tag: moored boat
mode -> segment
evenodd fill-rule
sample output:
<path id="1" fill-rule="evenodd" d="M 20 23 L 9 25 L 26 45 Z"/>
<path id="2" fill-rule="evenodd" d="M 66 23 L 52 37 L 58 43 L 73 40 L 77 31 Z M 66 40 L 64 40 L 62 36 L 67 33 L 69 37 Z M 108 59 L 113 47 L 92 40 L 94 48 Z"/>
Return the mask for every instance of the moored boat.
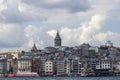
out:
<path id="1" fill-rule="evenodd" d="M 9 74 L 6 76 L 11 77 L 16 77 L 16 74 Z"/>
<path id="2" fill-rule="evenodd" d="M 20 77 L 37 77 L 40 76 L 36 73 L 31 72 L 31 73 L 26 72 L 22 73 L 24 72 L 20 73 L 21 72 L 17 73 L 17 75 L 15 76 Z"/>

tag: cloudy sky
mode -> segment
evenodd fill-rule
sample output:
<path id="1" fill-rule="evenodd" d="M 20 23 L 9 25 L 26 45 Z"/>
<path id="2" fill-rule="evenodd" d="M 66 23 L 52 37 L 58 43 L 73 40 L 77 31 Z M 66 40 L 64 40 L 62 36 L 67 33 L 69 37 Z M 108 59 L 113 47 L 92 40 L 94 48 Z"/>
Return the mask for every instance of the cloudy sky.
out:
<path id="1" fill-rule="evenodd" d="M 55 36 L 57 30 L 59 31 L 62 38 L 63 45 L 66 46 L 72 46 L 79 45 L 83 43 L 90 43 L 91 45 L 98 46 L 104 44 L 106 40 L 111 40 L 116 46 L 120 46 L 120 4 L 120 0 L 0 0 L 0 52 L 5 51 L 11 51 L 19 49 L 22 50 L 29 50 L 35 42 L 38 48 L 43 48 L 47 46 L 53 46 L 53 40 Z"/>

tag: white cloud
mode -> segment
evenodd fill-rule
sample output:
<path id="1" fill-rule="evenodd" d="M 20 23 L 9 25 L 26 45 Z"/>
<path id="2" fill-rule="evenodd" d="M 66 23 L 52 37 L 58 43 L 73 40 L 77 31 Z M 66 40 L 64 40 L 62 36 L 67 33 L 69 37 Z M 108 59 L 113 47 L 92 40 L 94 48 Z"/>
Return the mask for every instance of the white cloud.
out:
<path id="1" fill-rule="evenodd" d="M 11 24 L 0 24 L 0 47 L 21 47 L 24 43 L 25 41 L 26 43 L 27 39 L 25 35 L 24 34 L 24 27 L 20 27 L 19 25 Z"/>
<path id="2" fill-rule="evenodd" d="M 63 40 L 63 44 L 66 45 L 72 45 L 70 46 L 77 45 L 83 43 L 87 43 L 88 42 L 92 39 L 93 40 L 92 36 L 96 33 L 100 31 L 102 27 L 102 23 L 103 25 L 105 18 L 106 20 L 105 16 L 97 14 L 93 16 L 92 16 L 90 21 L 82 23 L 80 27 L 74 28 L 63 27 L 60 32 L 61 35 Z M 48 34 L 52 37 L 54 38 L 56 34 L 55 35 L 56 31 L 54 30 L 50 30 L 49 32 L 48 30 Z"/>
<path id="3" fill-rule="evenodd" d="M 87 23 L 83 24 L 81 28 L 82 28 L 80 39 L 81 43 L 82 43 L 86 42 L 90 40 L 92 35 L 101 30 L 102 26 L 103 22 L 104 24 L 105 17 L 102 15 L 97 14 L 93 16 L 92 15 L 91 21 Z"/>
<path id="4" fill-rule="evenodd" d="M 101 32 L 95 35 L 95 39 L 102 43 L 104 43 L 109 40 L 110 40 L 116 45 L 114 46 L 119 46 L 120 41 L 119 43 L 120 39 L 118 38 L 120 37 L 120 33 L 113 32 L 107 31 L 109 32 Z"/>
<path id="5" fill-rule="evenodd" d="M 89 42 L 92 38 L 93 35 L 101 30 L 102 25 L 105 19 L 105 17 L 101 15 L 97 14 L 93 16 L 92 16 L 90 21 L 88 22 L 82 23 L 82 25 L 80 27 L 71 29 L 66 27 L 63 27 L 61 31 L 61 34 L 63 38 L 63 42 L 65 42 L 63 44 L 67 45 L 71 45 L 69 44 L 74 45 L 75 45 L 83 43 L 85 43 Z"/>
<path id="6" fill-rule="evenodd" d="M 51 30 L 47 32 L 47 34 L 54 38 L 57 32 L 56 30 Z"/>
<path id="7" fill-rule="evenodd" d="M 43 48 L 49 46 L 53 46 L 53 41 L 52 43 L 53 38 L 51 38 L 48 34 L 48 33 L 52 35 L 53 32 L 54 34 L 54 31 L 52 31 L 48 32 L 49 29 L 45 28 L 47 27 L 38 27 L 30 25 L 25 28 L 26 35 L 28 39 L 28 43 L 27 44 L 30 49 L 32 45 L 33 47 L 33 45 L 35 42 L 38 48 Z"/>
<path id="8" fill-rule="evenodd" d="M 1 12 L 7 8 L 7 6 L 5 4 L 4 6 L 5 0 L 0 0 L 0 12 Z"/>

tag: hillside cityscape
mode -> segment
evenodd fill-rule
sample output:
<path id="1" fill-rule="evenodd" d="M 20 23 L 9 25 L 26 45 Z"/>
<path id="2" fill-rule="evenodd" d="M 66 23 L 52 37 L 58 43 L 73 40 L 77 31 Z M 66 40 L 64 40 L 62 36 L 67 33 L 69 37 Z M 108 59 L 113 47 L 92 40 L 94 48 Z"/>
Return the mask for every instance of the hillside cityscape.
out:
<path id="1" fill-rule="evenodd" d="M 104 45 L 100 45 L 100 47 L 96 47 L 92 46 L 89 44 L 84 43 L 80 45 L 72 47 L 66 46 L 62 46 L 62 40 L 59 34 L 59 32 L 57 32 L 54 41 L 54 47 L 46 47 L 43 49 L 37 49 L 37 48 L 36 44 L 34 44 L 30 51 L 26 52 L 27 51 L 22 51 L 18 50 L 14 52 L 9 52 L 1 53 L 0 56 L 0 76 L 3 77 L 7 77 L 26 76 L 107 76 L 120 75 L 120 49 L 119 47 L 115 47 L 111 41 L 107 41 Z"/>

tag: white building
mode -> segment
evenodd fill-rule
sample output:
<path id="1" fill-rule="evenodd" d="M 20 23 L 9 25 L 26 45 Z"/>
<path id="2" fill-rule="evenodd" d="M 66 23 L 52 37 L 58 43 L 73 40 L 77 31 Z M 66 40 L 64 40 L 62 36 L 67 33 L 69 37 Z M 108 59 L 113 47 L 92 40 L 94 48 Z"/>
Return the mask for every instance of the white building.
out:
<path id="1" fill-rule="evenodd" d="M 113 47 L 113 43 L 109 40 L 104 44 L 109 47 Z"/>
<path id="2" fill-rule="evenodd" d="M 45 75 L 52 75 L 53 73 L 53 62 L 51 60 L 47 60 L 45 63 Z"/>
<path id="3" fill-rule="evenodd" d="M 70 75 L 71 73 L 70 68 L 71 70 L 70 61 L 67 61 L 66 66 L 66 74 Z"/>
<path id="4" fill-rule="evenodd" d="M 111 69 L 112 68 L 112 64 L 111 60 L 108 59 L 104 59 L 97 62 L 99 63 L 96 65 L 96 69 Z"/>
<path id="5" fill-rule="evenodd" d="M 20 59 L 18 59 L 18 72 L 31 72 L 31 68 L 32 64 L 31 59 L 26 58 L 22 59 L 24 58 Z"/>

